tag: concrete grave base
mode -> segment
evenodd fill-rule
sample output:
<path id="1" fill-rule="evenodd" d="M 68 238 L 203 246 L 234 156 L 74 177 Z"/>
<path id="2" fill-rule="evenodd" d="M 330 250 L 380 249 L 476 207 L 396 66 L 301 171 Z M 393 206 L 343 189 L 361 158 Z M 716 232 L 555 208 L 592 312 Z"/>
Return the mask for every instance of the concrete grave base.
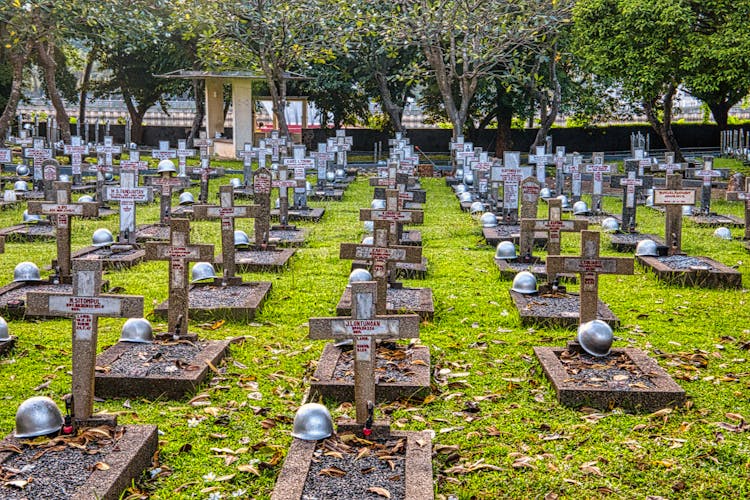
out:
<path id="1" fill-rule="evenodd" d="M 546 347 L 535 347 L 534 352 L 556 392 L 558 401 L 564 406 L 573 407 L 587 406 L 603 410 L 610 410 L 615 407 L 620 407 L 630 411 L 652 412 L 669 406 L 681 406 L 686 401 L 685 393 L 660 366 L 643 351 L 633 348 L 613 349 L 611 355 L 623 353 L 644 375 L 648 375 L 654 387 L 643 388 L 635 387 L 626 387 L 622 389 L 587 387 L 583 382 L 575 380 L 562 364 L 559 357 L 567 349 Z"/>
<path id="2" fill-rule="evenodd" d="M 424 279 L 426 276 L 428 268 L 428 260 L 423 256 L 421 263 L 414 263 L 396 262 L 394 266 L 395 275 L 395 279 Z M 369 269 L 369 266 L 366 261 L 360 261 L 356 260 L 352 262 L 351 269 Z"/>
<path id="3" fill-rule="evenodd" d="M 70 258 L 74 259 L 101 260 L 104 270 L 117 270 L 126 269 L 138 264 L 142 261 L 145 255 L 145 250 L 137 248 L 127 249 L 123 251 L 114 252 L 108 249 L 90 246 L 74 252 Z"/>
<path id="4" fill-rule="evenodd" d="M 26 298 L 28 292 L 34 292 L 72 294 L 73 291 L 72 284 L 68 284 L 60 283 L 56 284 L 49 281 L 39 281 L 37 282 L 13 282 L 0 288 L 0 315 L 7 319 L 22 319 L 25 317 L 41 317 L 26 314 Z M 109 282 L 105 280 L 102 284 L 102 291 L 108 290 Z"/>
<path id="5" fill-rule="evenodd" d="M 520 225 L 516 224 L 501 224 L 494 227 L 482 228 L 483 235 L 488 245 L 495 247 L 502 241 L 510 241 L 518 245 L 520 238 Z M 546 247 L 547 239 L 547 233 L 540 231 L 534 233 L 534 247 L 542 249 Z"/>
<path id="6" fill-rule="evenodd" d="M 252 187 L 246 187 L 248 188 L 241 187 L 243 188 L 234 188 L 233 193 L 234 199 L 240 199 L 249 200 L 254 198 L 254 192 Z"/>
<path id="7" fill-rule="evenodd" d="M 319 222 L 325 213 L 325 208 L 314 207 L 310 207 L 306 209 L 288 209 L 288 221 L 302 221 Z M 270 213 L 271 218 L 275 220 L 279 219 L 279 209 L 272 209 Z"/>
<path id="8" fill-rule="evenodd" d="M 411 362 L 410 369 L 413 373 L 408 380 L 391 382 L 381 381 L 376 382 L 376 399 L 377 403 L 396 401 L 402 399 L 422 399 L 430 393 L 430 355 L 428 346 L 417 345 L 411 348 Z M 311 382 L 309 400 L 313 401 L 320 397 L 338 402 L 354 401 L 354 381 L 341 378 L 334 378 L 343 350 L 333 344 L 327 344 L 324 349 Z"/>
<path id="9" fill-rule="evenodd" d="M 682 286 L 724 289 L 742 289 L 742 275 L 738 271 L 710 258 L 702 256 L 696 257 L 682 255 L 653 257 L 647 256 L 636 256 L 637 262 L 647 270 L 653 272 L 658 280 L 669 284 Z"/>
<path id="10" fill-rule="evenodd" d="M 0 229 L 0 236 L 5 237 L 6 242 L 21 242 L 44 241 L 48 241 L 56 239 L 56 229 L 54 225 L 47 223 L 37 223 L 35 224 L 21 224 Z"/>
<path id="11" fill-rule="evenodd" d="M 731 215 L 726 215 L 711 214 L 707 215 L 699 215 L 691 216 L 686 218 L 692 225 L 700 227 L 716 227 L 723 226 L 727 227 L 744 228 L 745 224 L 743 220 Z"/>
<path id="12" fill-rule="evenodd" d="M 189 312 L 189 318 L 199 321 L 206 321 L 216 319 L 226 319 L 238 321 L 249 321 L 253 319 L 270 292 L 272 286 L 272 282 L 243 282 L 228 284 L 222 287 L 220 277 L 214 283 L 191 285 L 188 292 Z M 154 308 L 154 316 L 161 319 L 166 319 L 168 315 L 169 298 Z"/>
<path id="13" fill-rule="evenodd" d="M 419 314 L 422 320 L 432 320 L 434 315 L 434 308 L 432 288 L 405 288 L 387 288 L 386 308 L 387 314 L 395 314 L 412 313 Z M 336 312 L 338 316 L 351 316 L 351 288 L 347 287 L 344 291 L 340 300 L 337 305 Z"/>
<path id="14" fill-rule="evenodd" d="M 401 235 L 399 241 L 399 245 L 418 246 L 422 246 L 422 236 L 420 230 L 404 230 Z"/>
<path id="15" fill-rule="evenodd" d="M 309 197 L 308 195 L 308 199 L 314 201 L 341 201 L 343 198 L 344 190 L 340 189 L 315 189 Z"/>
<path id="16" fill-rule="evenodd" d="M 405 493 L 404 498 L 410 500 L 434 500 L 431 454 L 432 450 L 431 434 L 427 431 L 392 431 L 391 438 L 398 438 L 403 437 L 407 438 L 405 456 Z M 271 496 L 271 500 L 301 500 L 310 465 L 319 442 L 294 439 L 291 445 Z"/>
<path id="17" fill-rule="evenodd" d="M 634 252 L 638 243 L 643 240 L 647 239 L 651 239 L 659 246 L 666 246 L 664 239 L 661 237 L 653 234 L 643 233 L 639 233 L 616 233 L 610 235 L 610 242 L 615 251 L 622 252 Z"/>
<path id="18" fill-rule="evenodd" d="M 282 272 L 288 267 L 289 261 L 296 251 L 294 248 L 277 248 L 270 250 L 241 250 L 237 249 L 235 253 L 235 261 L 238 272 Z M 220 268 L 223 266 L 223 258 L 222 254 L 217 254 L 213 262 Z"/>
<path id="19" fill-rule="evenodd" d="M 568 293 L 546 294 L 542 295 L 536 294 L 523 294 L 510 290 L 510 294 L 514 304 L 519 313 L 522 326 L 536 326 L 570 328 L 577 328 L 579 324 L 580 298 L 578 294 Z M 598 300 L 597 318 L 608 323 L 614 329 L 620 326 L 620 321 L 603 301 Z"/>
<path id="20" fill-rule="evenodd" d="M 541 282 L 548 282 L 548 277 L 545 262 L 539 258 L 533 258 L 530 262 L 519 260 L 508 260 L 495 258 L 494 261 L 500 272 L 500 278 L 507 280 L 512 280 L 518 272 L 525 271 L 529 271 Z M 570 283 L 577 283 L 577 275 L 565 273 L 558 275 L 559 281 Z"/>
<path id="21" fill-rule="evenodd" d="M 8 339 L 0 342 L 0 357 L 11 351 L 15 346 L 17 339 L 18 338 L 14 336 L 10 336 Z"/>
<path id="22" fill-rule="evenodd" d="M 281 246 L 286 246 L 297 247 L 303 245 L 310 231 L 309 228 L 281 229 L 276 229 L 272 228 L 269 232 L 269 238 L 271 243 Z M 254 239 L 250 236 L 251 241 Z"/>
<path id="23" fill-rule="evenodd" d="M 117 428 L 124 433 L 116 442 L 115 446 L 98 460 L 110 466 L 107 470 L 81 471 L 89 475 L 84 483 L 66 497 L 72 500 L 87 500 L 91 499 L 114 500 L 121 498 L 122 493 L 146 470 L 151 467 L 153 456 L 157 449 L 158 444 L 157 427 L 153 425 L 128 425 Z M 11 436 L 7 437 L 0 443 L 0 447 L 14 446 L 25 449 L 23 442 Z M 6 462 L 14 453 L 10 451 L 0 452 L 0 463 Z M 81 454 L 85 454 L 86 450 L 78 450 Z M 36 476 L 32 472 L 32 478 Z"/>
<path id="24" fill-rule="evenodd" d="M 136 228 L 136 241 L 140 243 L 151 241 L 169 241 L 170 237 L 170 228 L 168 225 L 154 224 L 150 224 L 146 225 L 141 225 Z"/>
<path id="25" fill-rule="evenodd" d="M 185 218 L 192 221 L 199 220 L 206 220 L 204 219 L 196 219 L 194 215 L 193 205 L 180 205 L 173 208 L 171 212 L 171 216 L 177 218 Z"/>
<path id="26" fill-rule="evenodd" d="M 194 392 L 210 375 L 208 363 L 216 367 L 226 355 L 231 340 L 221 340 L 219 341 L 208 341 L 206 346 L 189 362 L 191 366 L 198 367 L 192 370 L 182 369 L 170 374 L 148 374 L 144 376 L 126 375 L 109 373 L 105 370 L 118 360 L 129 350 L 136 349 L 141 344 L 125 342 L 119 342 L 108 348 L 98 355 L 96 359 L 97 370 L 95 374 L 95 393 L 98 398 L 124 398 L 131 397 L 179 399 L 186 395 Z M 176 343 L 167 341 L 163 346 L 174 345 Z"/>
<path id="27" fill-rule="evenodd" d="M 574 215 L 575 220 L 583 220 L 589 223 L 589 225 L 600 225 L 603 220 L 611 217 L 616 219 L 621 224 L 621 216 L 604 213 L 594 215 Z"/>

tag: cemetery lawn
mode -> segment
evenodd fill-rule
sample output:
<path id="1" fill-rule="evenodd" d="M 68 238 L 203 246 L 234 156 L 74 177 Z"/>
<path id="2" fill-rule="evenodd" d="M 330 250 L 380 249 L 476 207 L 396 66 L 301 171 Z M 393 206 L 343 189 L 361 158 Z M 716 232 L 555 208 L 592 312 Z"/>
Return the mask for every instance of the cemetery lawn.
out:
<path id="1" fill-rule="evenodd" d="M 421 342 L 431 348 L 434 392 L 423 401 L 383 405 L 377 409 L 390 415 L 395 430 L 434 430 L 433 471 L 437 498 L 599 498 L 689 497 L 734 498 L 750 497 L 750 351 L 750 317 L 747 290 L 706 290 L 663 286 L 637 266 L 635 276 L 601 276 L 600 297 L 623 322 L 615 346 L 643 348 L 688 392 L 687 407 L 637 415 L 622 412 L 568 409 L 560 406 L 532 351 L 532 346 L 564 346 L 573 331 L 522 328 L 508 293 L 511 281 L 499 279 L 492 248 L 485 245 L 478 225 L 464 212 L 442 179 L 423 179 L 428 196 L 422 233 L 429 270 L 426 281 L 407 281 L 408 286 L 433 288 L 436 320 L 421 326 Z M 191 330 L 209 339 L 238 338 L 228 359 L 217 370 L 212 383 L 183 401 L 110 400 L 96 403 L 95 409 L 119 414 L 121 424 L 158 424 L 161 434 L 158 467 L 124 494 L 127 499 L 148 495 L 155 499 L 224 497 L 269 498 L 291 440 L 292 417 L 303 398 L 325 342 L 307 340 L 307 321 L 310 316 L 333 316 L 352 263 L 338 258 L 340 242 L 359 242 L 364 233 L 357 211 L 369 205 L 372 189 L 362 177 L 346 191 L 343 202 L 311 202 L 327 209 L 319 224 L 299 223 L 313 230 L 285 273 L 243 273 L 245 280 L 271 281 L 274 289 L 253 323 L 191 323 Z M 70 388 L 71 320 L 10 321 L 11 333 L 19 338 L 15 352 L 0 360 L 4 402 L 0 409 L 0 426 L 5 434 L 13 432 L 15 408 L 27 397 L 46 394 L 59 403 Z M 741 229 L 732 229 L 733 242 L 712 238 L 713 229 L 693 227 L 686 221 L 683 231 L 683 248 L 689 255 L 707 255 L 744 273 L 743 286 L 749 287 L 750 257 L 743 246 Z M 167 297 L 167 263 L 147 261 L 129 270 L 105 274 L 118 293 L 144 295 L 147 314 Z M 0 262 L 1 283 L 10 283 L 14 266 L 25 259 L 47 266 L 56 250 L 52 243 L 8 243 Z M 117 234 L 117 216 L 101 221 L 73 220 L 73 251 L 89 245 L 94 229 L 105 226 Z M 192 243 L 214 243 L 220 252 L 219 222 L 193 222 Z M 638 207 L 639 230 L 663 235 L 663 215 Z M 123 320 L 100 319 L 99 349 L 117 342 Z M 137 207 L 138 224 L 157 221 L 158 204 Z M 742 217 L 741 203 L 713 202 L 716 212 Z M 579 254 L 579 237 L 564 233 L 562 255 Z M 20 222 L 22 208 L 0 212 L 2 228 Z M 605 210 L 619 214 L 620 198 L 605 197 Z M 353 413 L 351 406 L 328 404 L 334 416 Z M 602 255 L 614 255 L 606 236 L 602 238 Z M 251 231 L 253 221 L 242 219 L 236 228 Z M 221 181 L 211 180 L 212 204 Z M 539 215 L 546 217 L 546 204 L 540 202 Z M 155 323 L 157 331 L 166 329 L 165 323 Z"/>

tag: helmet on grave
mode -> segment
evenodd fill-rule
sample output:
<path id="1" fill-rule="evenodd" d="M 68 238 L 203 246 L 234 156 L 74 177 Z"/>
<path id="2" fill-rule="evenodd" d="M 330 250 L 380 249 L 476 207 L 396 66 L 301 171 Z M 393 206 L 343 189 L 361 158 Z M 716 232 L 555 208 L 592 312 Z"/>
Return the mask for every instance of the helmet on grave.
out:
<path id="1" fill-rule="evenodd" d="M 26 182 L 22 180 L 21 180 L 14 182 L 14 186 L 13 190 L 16 191 L 20 192 L 24 192 L 28 191 L 28 186 Z"/>
<path id="2" fill-rule="evenodd" d="M 119 342 L 146 343 L 151 343 L 153 340 L 153 333 L 152 326 L 148 320 L 144 318 L 129 318 L 123 325 Z"/>
<path id="3" fill-rule="evenodd" d="M 213 279 L 217 278 L 215 271 L 212 264 L 208 262 L 197 262 L 193 267 L 191 273 L 192 278 L 191 283 L 201 282 L 205 280 Z"/>
<path id="4" fill-rule="evenodd" d="M 732 238 L 731 232 L 728 228 L 724 227 L 717 227 L 713 233 L 713 236 L 725 240 L 731 240 Z"/>
<path id="5" fill-rule="evenodd" d="M 70 182 L 70 176 L 69 176 L 66 174 L 61 174 L 59 177 L 59 181 L 62 182 Z"/>
<path id="6" fill-rule="evenodd" d="M 691 205 L 683 205 L 682 208 L 682 215 L 685 216 L 692 216 L 693 214 L 693 206 Z"/>
<path id="7" fill-rule="evenodd" d="M 93 246 L 98 247 L 103 247 L 111 245 L 114 243 L 114 239 L 113 235 L 109 229 L 105 228 L 100 228 L 95 230 L 92 236 L 92 242 Z"/>
<path id="8" fill-rule="evenodd" d="M 649 207 L 653 207 L 654 205 L 654 199 L 653 195 L 648 195 L 645 202 L 645 206 Z"/>
<path id="9" fill-rule="evenodd" d="M 470 213 L 472 217 L 479 217 L 482 212 L 483 214 L 484 210 L 484 204 L 480 201 L 476 201 L 471 204 L 470 209 Z"/>
<path id="10" fill-rule="evenodd" d="M 560 196 L 555 197 L 561 201 L 561 207 L 564 209 L 570 208 L 570 205 L 568 199 L 566 195 L 558 195 Z"/>
<path id="11" fill-rule="evenodd" d="M 16 175 L 23 177 L 29 175 L 29 169 L 27 165 L 23 164 L 18 164 L 16 167 Z"/>
<path id="12" fill-rule="evenodd" d="M 465 191 L 459 195 L 459 199 L 460 203 L 471 203 L 473 200 L 473 196 L 471 192 Z"/>
<path id="13" fill-rule="evenodd" d="M 370 221 L 364 221 L 364 230 L 368 233 L 373 233 L 374 229 L 374 221 Z"/>
<path id="14" fill-rule="evenodd" d="M 464 183 L 467 185 L 473 185 L 474 181 L 474 174 L 471 172 L 466 172 L 464 176 Z"/>
<path id="15" fill-rule="evenodd" d="M 15 438 L 31 438 L 56 433 L 60 431 L 63 425 L 64 421 L 61 411 L 52 399 L 42 396 L 36 396 L 23 401 L 19 406 L 16 413 L 16 426 L 14 434 Z"/>
<path id="16" fill-rule="evenodd" d="M 370 272 L 365 269 L 359 268 L 351 271 L 348 280 L 349 285 L 354 282 L 368 281 L 372 281 L 372 276 Z"/>
<path id="17" fill-rule="evenodd" d="M 496 227 L 498 224 L 497 218 L 495 214 L 491 212 L 486 212 L 481 215 L 479 219 L 481 226 L 487 228 L 492 227 Z"/>
<path id="18" fill-rule="evenodd" d="M 114 178 L 114 176 L 112 172 L 105 172 L 103 176 L 105 181 L 107 181 L 108 182 L 113 180 Z"/>
<path id="19" fill-rule="evenodd" d="M 464 184 L 458 183 L 460 184 L 456 184 L 453 189 L 456 195 L 460 195 L 462 193 L 466 191 L 466 187 Z"/>
<path id="20" fill-rule="evenodd" d="M 653 240 L 649 239 L 646 239 L 639 241 L 636 247 L 635 254 L 637 256 L 658 256 L 657 245 Z"/>
<path id="21" fill-rule="evenodd" d="M 89 203 L 94 202 L 94 198 L 92 196 L 88 195 L 84 195 L 78 198 L 78 200 L 79 203 Z"/>
<path id="22" fill-rule="evenodd" d="M 5 319 L 1 317 L 0 318 L 0 342 L 4 342 L 10 340 L 9 328 L 7 323 Z"/>
<path id="23" fill-rule="evenodd" d="M 455 177 L 458 179 L 462 179 L 464 176 L 464 169 L 462 168 L 457 168 L 455 172 Z"/>
<path id="24" fill-rule="evenodd" d="M 495 259 L 509 260 L 513 260 L 517 258 L 515 246 L 511 241 L 502 241 L 498 243 L 496 248 Z"/>
<path id="25" fill-rule="evenodd" d="M 187 191 L 182 193 L 179 197 L 179 205 L 191 205 L 195 203 L 194 195 L 190 192 L 187 192 Z"/>
<path id="26" fill-rule="evenodd" d="M 552 194 L 550 188 L 546 187 L 545 187 L 541 189 L 540 192 L 539 196 L 544 199 L 551 198 L 552 196 Z"/>
<path id="27" fill-rule="evenodd" d="M 38 215 L 34 214 L 30 214 L 29 215 L 28 210 L 25 210 L 22 215 L 22 222 L 25 224 L 31 224 L 36 223 L 41 221 L 41 217 Z"/>
<path id="28" fill-rule="evenodd" d="M 522 271 L 517 273 L 512 282 L 511 290 L 523 294 L 532 294 L 537 292 L 537 279 L 530 271 Z"/>
<path id="29" fill-rule="evenodd" d="M 386 207 L 386 200 L 377 198 L 376 198 L 371 201 L 371 202 L 370 206 L 372 210 L 384 210 Z"/>
<path id="30" fill-rule="evenodd" d="M 158 163 L 157 172 L 158 174 L 167 173 L 177 173 L 176 167 L 172 161 L 168 159 L 163 159 Z"/>
<path id="31" fill-rule="evenodd" d="M 14 282 L 35 281 L 41 281 L 39 268 L 32 262 L 24 261 L 15 266 L 14 271 Z"/>
<path id="32" fill-rule="evenodd" d="M 613 217 L 608 217 L 601 221 L 602 231 L 609 233 L 613 233 L 618 231 L 620 226 L 618 220 Z"/>
<path id="33" fill-rule="evenodd" d="M 367 236 L 363 238 L 361 244 L 366 245 L 374 245 L 374 237 L 372 236 Z"/>
<path id="34" fill-rule="evenodd" d="M 576 215 L 583 215 L 588 213 L 589 211 L 588 207 L 585 201 L 581 200 L 579 200 L 573 204 L 573 214 Z"/>
<path id="35" fill-rule="evenodd" d="M 326 407 L 317 403 L 308 403 L 301 406 L 297 411 L 295 415 L 293 426 L 292 436 L 296 438 L 308 441 L 315 441 L 327 438 L 333 434 L 333 425 L 330 413 Z"/>
<path id="36" fill-rule="evenodd" d="M 242 184 L 241 180 L 238 178 L 231 178 L 229 184 L 235 189 L 240 188 Z"/>
<path id="37" fill-rule="evenodd" d="M 597 319 L 582 324 L 578 327 L 577 334 L 577 339 L 582 348 L 589 354 L 596 357 L 601 357 L 609 355 L 613 341 L 613 333 L 611 327 L 605 322 Z"/>
<path id="38" fill-rule="evenodd" d="M 250 244 L 249 236 L 245 231 L 239 230 L 234 230 L 234 244 L 235 248 L 247 248 Z"/>
<path id="39" fill-rule="evenodd" d="M 346 177 L 346 173 L 344 169 L 343 168 L 339 168 L 335 170 L 335 177 L 337 177 L 341 178 Z"/>
<path id="40" fill-rule="evenodd" d="M 326 174 L 326 181 L 331 182 L 333 182 L 335 179 L 335 173 L 332 171 L 327 171 Z"/>

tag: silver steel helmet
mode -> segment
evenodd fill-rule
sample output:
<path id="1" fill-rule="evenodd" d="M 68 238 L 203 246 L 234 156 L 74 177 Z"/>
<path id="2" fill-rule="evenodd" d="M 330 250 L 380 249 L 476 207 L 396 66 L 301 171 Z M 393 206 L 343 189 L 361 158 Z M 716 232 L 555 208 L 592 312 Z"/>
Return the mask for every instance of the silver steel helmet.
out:
<path id="1" fill-rule="evenodd" d="M 327 171 L 326 174 L 326 181 L 331 182 L 333 182 L 335 179 L 335 173 L 332 171 Z"/>
<path id="2" fill-rule="evenodd" d="M 351 271 L 348 280 L 349 285 L 354 282 L 368 281 L 372 281 L 372 276 L 370 272 L 365 269 L 359 268 Z"/>
<path id="3" fill-rule="evenodd" d="M 620 226 L 618 220 L 613 217 L 608 217 L 601 221 L 602 230 L 605 232 L 612 233 L 618 231 Z"/>
<path id="4" fill-rule="evenodd" d="M 111 245 L 114 243 L 114 239 L 113 235 L 109 229 L 105 228 L 100 228 L 95 230 L 92 236 L 92 242 L 93 246 L 98 247 L 103 247 Z"/>
<path id="5" fill-rule="evenodd" d="M 114 176 L 112 172 L 105 172 L 103 176 L 105 181 L 107 181 L 108 182 L 113 180 L 114 178 Z"/>
<path id="6" fill-rule="evenodd" d="M 471 204 L 470 209 L 470 214 L 474 217 L 479 217 L 484 211 L 484 204 L 480 201 L 476 201 Z"/>
<path id="7" fill-rule="evenodd" d="M 41 221 L 41 216 L 34 214 L 30 214 L 29 215 L 28 210 L 25 210 L 22 215 L 22 222 L 25 224 L 31 224 L 36 223 Z"/>
<path id="8" fill-rule="evenodd" d="M 374 198 L 371 202 L 370 206 L 372 210 L 385 210 L 386 206 L 386 200 L 382 199 Z"/>
<path id="9" fill-rule="evenodd" d="M 728 228 L 724 227 L 717 227 L 713 233 L 713 236 L 725 240 L 732 240 L 732 237 L 731 232 Z"/>
<path id="10" fill-rule="evenodd" d="M 465 191 L 459 195 L 459 201 L 462 203 L 471 203 L 473 200 L 473 196 L 471 192 Z"/>
<path id="11" fill-rule="evenodd" d="M 374 244 L 374 240 L 373 236 L 367 236 L 363 238 L 361 244 L 366 245 L 372 245 Z"/>
<path id="12" fill-rule="evenodd" d="M 23 177 L 28 176 L 29 174 L 29 169 L 27 165 L 23 164 L 18 164 L 16 167 L 16 175 Z"/>
<path id="13" fill-rule="evenodd" d="M 464 184 L 469 185 L 473 185 L 474 181 L 474 174 L 471 172 L 466 172 L 464 176 Z"/>
<path id="14" fill-rule="evenodd" d="M 212 264 L 208 262 L 198 262 L 193 265 L 191 273 L 192 278 L 191 283 L 201 282 L 202 281 L 217 278 L 215 271 Z"/>
<path id="15" fill-rule="evenodd" d="M 27 192 L 28 190 L 28 186 L 26 182 L 22 180 L 21 180 L 14 182 L 14 186 L 13 191 L 23 192 Z"/>
<path id="16" fill-rule="evenodd" d="M 496 248 L 495 258 L 505 260 L 513 260 L 517 258 L 515 246 L 511 241 L 501 241 Z"/>
<path id="17" fill-rule="evenodd" d="M 462 179 L 464 176 L 464 172 L 463 168 L 457 168 L 455 172 L 455 177 L 458 179 Z"/>
<path id="18" fill-rule="evenodd" d="M 278 167 L 279 167 L 278 163 L 275 162 L 271 164 L 270 170 L 274 171 L 274 172 L 278 171 Z"/>
<path id="19" fill-rule="evenodd" d="M 693 206 L 691 205 L 686 205 L 682 206 L 682 215 L 685 216 L 692 216 L 693 214 Z"/>
<path id="20" fill-rule="evenodd" d="M 62 182 L 70 182 L 70 176 L 69 176 L 66 174 L 61 174 L 59 177 L 59 181 Z"/>
<path id="21" fill-rule="evenodd" d="M 235 248 L 247 248 L 250 244 L 250 240 L 248 235 L 245 231 L 241 230 L 234 230 L 234 244 Z"/>
<path id="22" fill-rule="evenodd" d="M 511 290 L 523 294 L 532 294 L 537 292 L 537 279 L 530 271 L 522 271 L 517 273 L 512 282 Z"/>
<path id="23" fill-rule="evenodd" d="M 144 343 L 151 343 L 153 340 L 153 332 L 151 323 L 146 318 L 129 318 L 123 325 L 119 342 Z"/>
<path id="24" fill-rule="evenodd" d="M 10 340 L 9 328 L 7 323 L 5 319 L 1 317 L 0 318 L 0 342 L 4 342 Z"/>
<path id="25" fill-rule="evenodd" d="M 368 233 L 372 233 L 374 230 L 374 221 L 370 221 L 364 221 L 364 230 Z"/>
<path id="26" fill-rule="evenodd" d="M 89 203 L 94 202 L 94 198 L 92 196 L 88 195 L 84 195 L 78 198 L 78 200 L 79 203 Z"/>
<path id="27" fill-rule="evenodd" d="M 19 406 L 16 413 L 16 426 L 14 434 L 15 438 L 31 438 L 55 433 L 61 431 L 64 421 L 62 414 L 60 410 L 53 400 L 48 397 L 42 396 L 36 396 L 23 401 Z"/>
<path id="28" fill-rule="evenodd" d="M 653 195 L 648 195 L 645 202 L 645 206 L 652 207 L 654 206 L 654 199 Z"/>
<path id="29" fill-rule="evenodd" d="M 573 205 L 573 214 L 576 215 L 582 215 L 586 214 L 590 211 L 589 210 L 588 206 L 585 201 L 581 200 L 576 202 Z"/>
<path id="30" fill-rule="evenodd" d="M 177 170 L 175 166 L 174 162 L 168 159 L 164 159 L 159 162 L 157 169 L 157 173 L 161 174 L 164 173 L 177 173 Z"/>
<path id="31" fill-rule="evenodd" d="M 589 354 L 596 357 L 600 357 L 607 356 L 610 352 L 613 341 L 613 333 L 611 327 L 605 322 L 597 319 L 582 324 L 578 327 L 577 334 L 577 339 L 582 348 Z"/>
<path id="32" fill-rule="evenodd" d="M 346 177 L 346 173 L 344 169 L 343 168 L 339 168 L 335 170 L 335 177 L 341 178 Z"/>
<path id="33" fill-rule="evenodd" d="M 296 438 L 308 441 L 315 441 L 327 438 L 333 434 L 333 423 L 330 413 L 326 407 L 317 403 L 308 403 L 301 406 L 296 412 L 291 435 Z"/>
<path id="34" fill-rule="evenodd" d="M 486 212 L 480 216 L 479 221 L 482 226 L 487 228 L 491 227 L 495 227 L 499 224 L 496 215 L 491 212 Z"/>
<path id="35" fill-rule="evenodd" d="M 540 190 L 540 194 L 539 195 L 540 197 L 545 199 L 553 197 L 550 189 L 551 188 L 545 187 Z"/>
<path id="36" fill-rule="evenodd" d="M 194 195 L 190 192 L 183 192 L 179 197 L 179 205 L 191 205 L 195 203 Z"/>
<path id="37" fill-rule="evenodd" d="M 235 189 L 240 188 L 242 185 L 242 183 L 240 179 L 238 178 L 231 178 L 229 184 Z"/>
<path id="38" fill-rule="evenodd" d="M 459 183 L 454 186 L 454 190 L 455 194 L 459 195 L 466 191 L 466 186 L 463 184 Z"/>
<path id="39" fill-rule="evenodd" d="M 655 257 L 658 256 L 657 247 L 657 243 L 650 239 L 645 239 L 640 241 L 639 241 L 636 247 L 635 254 L 637 256 L 651 256 Z"/>
<path id="40" fill-rule="evenodd" d="M 35 281 L 41 281 L 40 273 L 39 269 L 36 264 L 32 262 L 24 261 L 15 266 L 14 271 L 14 282 Z"/>
<path id="41" fill-rule="evenodd" d="M 570 208 L 570 205 L 568 199 L 566 195 L 560 195 L 555 198 L 560 199 L 562 208 L 565 209 Z"/>

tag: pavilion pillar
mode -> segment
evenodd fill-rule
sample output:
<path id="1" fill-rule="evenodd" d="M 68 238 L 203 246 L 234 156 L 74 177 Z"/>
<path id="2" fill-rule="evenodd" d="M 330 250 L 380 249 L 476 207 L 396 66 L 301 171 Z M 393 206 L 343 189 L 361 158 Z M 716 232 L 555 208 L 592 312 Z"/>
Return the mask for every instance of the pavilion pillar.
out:
<path id="1" fill-rule="evenodd" d="M 224 134 L 224 102 L 223 79 L 219 78 L 206 78 L 205 81 L 206 92 L 205 90 L 206 100 L 206 121 L 207 137 L 211 139 L 215 138 L 217 133 Z"/>
<path id="2" fill-rule="evenodd" d="M 244 144 L 254 144 L 253 140 L 254 124 L 254 113 L 252 95 L 252 80 L 248 79 L 232 79 L 232 99 L 234 122 L 233 136 L 234 144 L 234 150 L 237 151 L 244 149 Z"/>

